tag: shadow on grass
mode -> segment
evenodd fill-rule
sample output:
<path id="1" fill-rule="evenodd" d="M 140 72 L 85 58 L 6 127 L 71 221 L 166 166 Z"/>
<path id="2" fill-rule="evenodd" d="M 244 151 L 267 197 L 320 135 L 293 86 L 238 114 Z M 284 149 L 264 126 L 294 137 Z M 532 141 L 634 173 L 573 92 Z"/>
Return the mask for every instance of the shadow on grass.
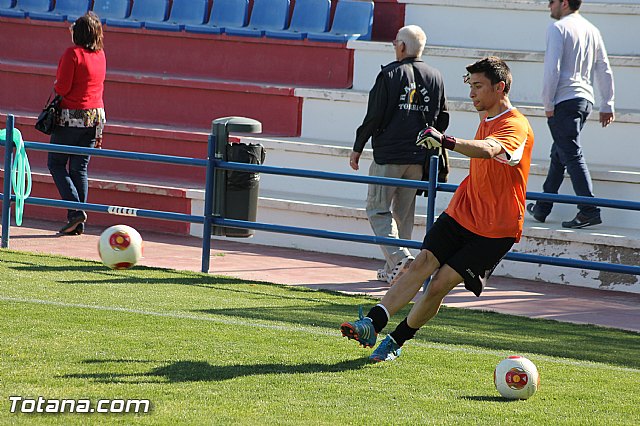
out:
<path id="1" fill-rule="evenodd" d="M 439 314 L 416 334 L 417 341 L 450 345 L 464 345 L 514 353 L 529 353 L 594 362 L 599 362 L 640 369 L 640 333 L 587 325 L 574 324 L 542 319 L 533 319 L 491 312 L 442 307 Z M 339 325 L 344 321 L 356 320 L 357 305 L 337 300 L 333 303 L 316 303 L 312 306 L 299 304 L 284 306 L 265 306 L 248 309 L 210 309 L 198 311 L 207 314 L 240 318 L 249 323 L 254 320 L 285 322 L 293 324 L 335 329 L 338 336 Z M 408 308 L 395 315 L 385 332 L 390 332 L 408 313 Z M 365 313 L 375 302 L 365 307 Z"/>
<path id="2" fill-rule="evenodd" d="M 502 397 L 496 396 L 491 396 L 475 395 L 473 396 L 460 396 L 459 399 L 474 401 L 487 402 L 493 402 L 506 403 L 517 402 L 518 400 L 507 399 Z"/>
<path id="3" fill-rule="evenodd" d="M 367 358 L 353 359 L 332 364 L 309 363 L 294 365 L 272 364 L 243 364 L 216 366 L 203 361 L 178 361 L 162 367 L 155 368 L 146 373 L 125 374 L 121 373 L 101 373 L 71 374 L 60 376 L 64 378 L 90 379 L 101 383 L 158 383 L 157 378 L 163 379 L 171 383 L 207 381 L 223 381 L 241 377 L 249 376 L 283 374 L 301 374 L 332 373 L 358 369 L 367 365 Z M 98 363 L 100 360 L 87 360 L 86 363 Z M 104 360 L 105 363 L 119 362 L 114 360 Z M 131 361 L 122 360 L 126 363 Z"/>
<path id="4" fill-rule="evenodd" d="M 232 305 L 234 299 L 252 299 L 252 307 L 216 307 L 196 311 L 210 315 L 231 317 L 249 325 L 256 320 L 293 324 L 297 326 L 323 327 L 337 332 L 340 323 L 357 319 L 357 303 L 366 303 L 365 312 L 376 303 L 374 299 L 361 296 L 351 297 L 344 295 L 336 296 L 336 292 L 312 290 L 300 287 L 292 287 L 182 271 L 168 271 L 154 268 L 138 267 L 130 271 L 110 271 L 101 265 L 60 259 L 47 266 L 39 263 L 41 257 L 25 255 L 18 260 L 8 260 L 4 266 L 20 270 L 56 273 L 55 279 L 64 284 L 85 285 L 121 284 L 129 286 L 140 284 L 193 286 L 216 292 L 224 292 L 223 297 L 232 301 L 224 306 Z M 418 333 L 415 340 L 432 343 L 473 346 L 508 353 L 528 353 L 610 364 L 640 369 L 640 333 L 594 326 L 574 324 L 542 319 L 532 319 L 491 312 L 443 307 L 438 315 Z M 409 311 L 405 309 L 394 316 L 393 321 L 384 331 L 389 332 Z M 66 280 L 61 271 L 76 268 L 79 274 L 72 274 Z"/>
<path id="5" fill-rule="evenodd" d="M 83 364 L 95 364 L 116 363 L 156 363 L 157 361 L 150 360 L 128 359 L 87 359 L 82 361 Z"/>

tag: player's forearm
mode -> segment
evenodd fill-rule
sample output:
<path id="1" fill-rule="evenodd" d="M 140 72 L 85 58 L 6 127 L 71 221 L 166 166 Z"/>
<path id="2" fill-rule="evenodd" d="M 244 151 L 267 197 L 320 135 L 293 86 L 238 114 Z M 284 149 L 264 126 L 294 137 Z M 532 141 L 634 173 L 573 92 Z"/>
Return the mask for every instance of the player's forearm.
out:
<path id="1" fill-rule="evenodd" d="M 492 158 L 500 154 L 502 150 L 502 147 L 494 141 L 488 139 L 482 140 L 467 140 L 456 138 L 456 143 L 453 150 L 471 158 L 483 158 L 487 159 Z"/>

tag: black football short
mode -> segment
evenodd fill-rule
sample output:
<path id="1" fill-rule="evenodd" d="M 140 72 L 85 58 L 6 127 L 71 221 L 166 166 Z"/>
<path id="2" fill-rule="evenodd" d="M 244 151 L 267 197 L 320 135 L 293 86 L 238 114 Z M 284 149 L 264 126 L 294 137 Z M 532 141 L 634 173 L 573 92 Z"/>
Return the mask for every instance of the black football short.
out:
<path id="1" fill-rule="evenodd" d="M 480 296 L 488 279 L 501 260 L 508 252 L 515 242 L 515 238 L 491 238 L 480 236 L 464 228 L 446 213 L 442 213 L 427 233 L 422 244 L 422 248 L 431 251 L 438 260 L 441 265 L 447 264 L 463 277 L 466 289 L 473 292 L 476 296 Z"/>

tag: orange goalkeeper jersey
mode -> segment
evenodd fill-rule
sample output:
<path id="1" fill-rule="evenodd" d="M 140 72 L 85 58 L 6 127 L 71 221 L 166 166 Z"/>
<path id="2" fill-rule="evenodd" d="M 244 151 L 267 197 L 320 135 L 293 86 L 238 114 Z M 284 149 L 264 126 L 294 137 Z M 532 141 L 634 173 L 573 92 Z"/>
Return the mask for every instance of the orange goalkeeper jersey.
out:
<path id="1" fill-rule="evenodd" d="M 522 232 L 524 218 L 526 195 L 526 188 L 530 165 L 534 136 L 527 118 L 514 108 L 512 108 L 494 117 L 482 119 L 475 137 L 476 140 L 492 139 L 503 147 L 505 152 L 491 159 L 471 158 L 469 174 L 459 186 L 445 212 L 466 229 L 479 235 L 491 238 L 513 237 L 519 242 Z"/>

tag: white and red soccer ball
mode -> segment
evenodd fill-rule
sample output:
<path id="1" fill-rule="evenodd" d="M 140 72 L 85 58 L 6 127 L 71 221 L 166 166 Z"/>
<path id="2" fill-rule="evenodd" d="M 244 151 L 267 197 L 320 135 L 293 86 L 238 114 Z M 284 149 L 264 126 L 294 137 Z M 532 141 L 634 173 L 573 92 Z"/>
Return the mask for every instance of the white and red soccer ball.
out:
<path id="1" fill-rule="evenodd" d="M 115 225 L 106 229 L 101 235 L 98 244 L 98 249 L 101 260 L 107 266 L 112 269 L 128 269 L 132 267 L 139 261 L 142 256 L 143 246 L 143 241 L 140 235 L 134 228 L 124 225 Z"/>
<path id="2" fill-rule="evenodd" d="M 510 399 L 527 399 L 535 394 L 540 385 L 540 378 L 536 366 L 527 358 L 520 356 L 509 356 L 501 361 L 496 367 L 494 371 L 494 383 L 499 393 L 504 397 Z"/>

